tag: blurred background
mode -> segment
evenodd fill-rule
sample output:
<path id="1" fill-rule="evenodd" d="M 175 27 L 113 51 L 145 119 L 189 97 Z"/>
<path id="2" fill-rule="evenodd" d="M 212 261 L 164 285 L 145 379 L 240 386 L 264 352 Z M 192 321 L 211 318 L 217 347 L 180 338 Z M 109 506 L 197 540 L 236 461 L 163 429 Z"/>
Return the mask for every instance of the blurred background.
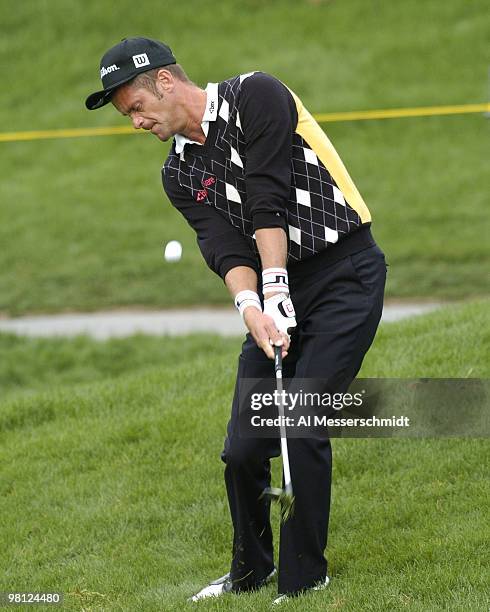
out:
<path id="1" fill-rule="evenodd" d="M 12 140 L 0 142 L 1 157 L 0 174 L 0 312 L 9 316 L 43 312 L 86 311 L 132 305 L 159 307 L 231 303 L 223 284 L 203 264 L 192 231 L 168 202 L 161 186 L 160 171 L 169 147 L 146 134 L 31 139 L 15 141 L 15 132 L 129 125 L 110 105 L 94 113 L 84 109 L 85 96 L 99 88 L 99 60 L 104 51 L 125 36 L 143 35 L 167 41 L 193 81 L 202 86 L 246 71 L 261 70 L 274 74 L 295 91 L 313 114 L 383 109 L 476 104 L 488 102 L 489 75 L 487 3 L 482 0 L 410 0 L 388 3 L 375 0 L 235 0 L 219 1 L 187 0 L 183 3 L 79 0 L 0 0 L 0 59 L 3 70 L 0 110 L 0 136 Z M 488 121 L 483 112 L 388 119 L 325 122 L 321 125 L 335 145 L 372 212 L 374 234 L 387 255 L 389 265 L 388 298 L 454 300 L 488 294 L 489 223 L 488 202 Z M 182 241 L 185 253 L 180 265 L 164 265 L 161 246 L 171 238 Z"/>

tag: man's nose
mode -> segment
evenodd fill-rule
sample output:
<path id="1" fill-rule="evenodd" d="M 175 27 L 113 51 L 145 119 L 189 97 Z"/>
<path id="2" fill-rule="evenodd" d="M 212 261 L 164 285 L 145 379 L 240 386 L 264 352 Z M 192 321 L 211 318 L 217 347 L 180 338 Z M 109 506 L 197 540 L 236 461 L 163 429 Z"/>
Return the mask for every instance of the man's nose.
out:
<path id="1" fill-rule="evenodd" d="M 132 118 L 133 125 L 135 129 L 139 129 L 143 127 L 143 118 L 137 115 L 133 115 Z"/>

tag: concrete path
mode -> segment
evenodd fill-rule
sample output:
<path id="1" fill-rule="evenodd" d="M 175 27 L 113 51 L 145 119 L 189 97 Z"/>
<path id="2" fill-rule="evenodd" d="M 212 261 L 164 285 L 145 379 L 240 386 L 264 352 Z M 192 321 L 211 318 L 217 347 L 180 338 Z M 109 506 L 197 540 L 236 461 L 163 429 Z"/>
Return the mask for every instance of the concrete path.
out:
<path id="1" fill-rule="evenodd" d="M 240 317 L 235 309 L 222 308 L 218 309 L 203 308 L 199 309 L 152 311 L 118 311 L 78 314 L 66 314 L 43 316 L 32 316 L 9 319 L 0 319 L 0 332 L 7 332 L 37 337 L 63 336 L 67 337 L 85 334 L 99 340 L 103 340 L 112 337 L 123 337 L 138 333 L 153 335 L 181 335 L 198 332 L 212 332 L 226 336 L 241 335 L 245 329 Z M 426 313 L 438 308 L 441 304 L 433 303 L 422 304 L 391 304 L 385 305 L 382 322 L 391 322 Z"/>

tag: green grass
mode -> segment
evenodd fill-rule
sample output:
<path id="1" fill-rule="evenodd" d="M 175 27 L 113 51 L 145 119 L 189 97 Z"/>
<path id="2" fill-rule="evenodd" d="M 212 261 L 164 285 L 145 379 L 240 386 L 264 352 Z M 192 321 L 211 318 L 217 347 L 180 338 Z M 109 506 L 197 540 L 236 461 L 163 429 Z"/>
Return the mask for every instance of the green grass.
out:
<path id="1" fill-rule="evenodd" d="M 237 341 L 214 335 L 203 335 L 187 336 L 184 341 L 174 338 L 146 336 L 134 336 L 129 339 L 113 339 L 103 342 L 98 342 L 82 335 L 73 339 L 32 339 L 6 334 L 0 334 L 0 397 L 15 393 L 28 393 L 68 385 L 86 382 L 91 384 L 110 378 L 115 378 L 156 365 L 162 369 L 174 367 L 176 362 L 180 363 L 193 362 L 212 352 L 221 353 L 237 347 Z"/>
<path id="2" fill-rule="evenodd" d="M 25 395 L 8 385 L 0 405 L 0 541 L 0 590 L 59 590 L 67 593 L 63 610 L 122 611 L 191 610 L 185 599 L 209 579 L 225 572 L 229 561 L 231 533 L 219 459 L 232 389 L 239 340 L 195 336 L 191 339 L 126 339 L 101 344 L 88 340 L 34 340 L 2 338 L 0 346 L 14 357 L 13 373 L 31 391 Z M 333 581 L 328 590 L 288 603 L 286 610 L 392 611 L 397 610 L 487 610 L 489 573 L 485 540 L 490 450 L 487 440 L 382 440 L 334 440 L 334 496 L 328 553 Z M 488 376 L 488 302 L 482 301 L 396 324 L 384 325 L 362 369 L 363 376 L 468 376 Z M 268 610 L 275 591 L 273 585 L 258 593 L 199 604 L 201 610 Z M 51 365 L 50 355 L 65 354 L 66 371 L 61 375 L 60 361 Z M 96 361 L 100 379 L 95 383 L 88 363 Z M 125 353 L 133 355 L 114 368 L 114 357 Z"/>
<path id="3" fill-rule="evenodd" d="M 97 68 L 101 52 L 125 35 L 145 34 L 167 40 L 193 79 L 200 85 L 255 68 L 277 75 L 298 93 L 312 112 L 484 102 L 488 94 L 488 55 L 485 43 L 484 0 L 387 3 L 354 0 L 350 2 L 233 0 L 217 2 L 191 0 L 179 6 L 143 2 L 136 12 L 130 0 L 119 1 L 116 17 L 110 4 L 93 0 L 28 0 L 22 3 L 4 0 L 0 8 L 1 23 L 0 60 L 9 70 L 8 86 L 1 91 L 0 131 L 124 124 L 111 107 L 90 114 L 83 106 L 84 96 L 98 87 Z M 113 136 L 2 144 L 0 231 L 0 311 L 15 315 L 33 311 L 90 310 L 122 305 L 167 306 L 230 302 L 221 281 L 206 269 L 197 249 L 193 232 L 169 205 L 161 189 L 159 171 L 168 147 L 149 137 Z M 490 226 L 483 186 L 488 182 L 486 139 L 488 121 L 480 115 L 328 124 L 324 125 L 373 212 L 374 231 L 391 264 L 387 294 L 393 297 L 432 297 L 450 299 L 489 294 L 483 270 L 489 259 L 488 236 Z M 164 265 L 161 244 L 176 237 L 184 243 L 184 257 L 180 266 Z"/>

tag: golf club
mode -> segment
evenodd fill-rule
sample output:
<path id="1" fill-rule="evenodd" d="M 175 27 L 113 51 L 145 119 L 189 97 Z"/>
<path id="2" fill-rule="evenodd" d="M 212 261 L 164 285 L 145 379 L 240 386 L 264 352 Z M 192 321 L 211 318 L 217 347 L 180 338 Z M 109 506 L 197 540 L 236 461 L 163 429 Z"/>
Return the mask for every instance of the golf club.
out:
<path id="1" fill-rule="evenodd" d="M 282 374 L 282 346 L 275 346 L 275 362 L 276 384 L 279 397 L 278 406 L 278 411 L 280 419 L 281 452 L 283 465 L 284 489 L 275 487 L 265 488 L 260 498 L 267 498 L 280 504 L 281 508 L 281 521 L 284 523 L 291 517 L 294 511 L 294 498 L 290 470 L 286 431 L 284 423 L 283 387 Z"/>

